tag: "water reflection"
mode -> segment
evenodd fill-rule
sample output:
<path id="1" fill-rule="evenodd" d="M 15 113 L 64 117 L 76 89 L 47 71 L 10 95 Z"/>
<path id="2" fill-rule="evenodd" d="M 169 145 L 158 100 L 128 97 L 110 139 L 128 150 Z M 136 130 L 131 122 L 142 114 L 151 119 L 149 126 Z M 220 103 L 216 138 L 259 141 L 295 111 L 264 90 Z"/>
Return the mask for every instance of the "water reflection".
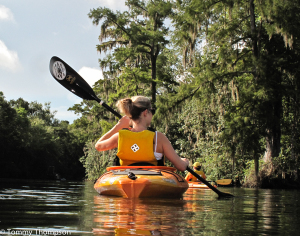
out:
<path id="1" fill-rule="evenodd" d="M 85 203 L 82 198 L 85 186 L 85 182 L 66 182 L 44 181 L 7 180 L 5 181 L 1 180 L 0 191 L 0 227 L 1 231 L 0 234 L 17 235 L 45 235 L 41 232 L 53 232 L 54 235 L 57 232 L 67 232 L 73 235 L 80 235 L 85 231 L 78 230 L 78 223 L 81 216 L 80 211 L 82 210 Z M 91 234 L 91 229 L 89 233 Z M 19 232 L 18 234 L 14 232 Z"/>
<path id="2" fill-rule="evenodd" d="M 205 211 L 211 211 L 211 208 L 200 203 L 206 195 L 206 191 L 194 189 L 190 189 L 185 194 L 183 199 L 126 199 L 117 197 L 95 196 L 94 201 L 95 210 L 94 211 L 94 221 L 96 224 L 92 232 L 96 235 L 189 235 L 189 230 L 201 227 L 201 223 L 194 217 L 196 212 L 200 214 Z"/>
<path id="3" fill-rule="evenodd" d="M 206 190 L 191 189 L 187 191 L 182 199 L 175 200 L 161 199 L 137 199 L 109 198 L 102 196 L 94 196 L 94 202 L 95 209 L 94 214 L 94 221 L 95 223 L 93 231 L 94 235 L 227 235 L 291 235 L 299 231 L 300 227 L 297 221 L 297 214 L 299 214 L 300 206 L 298 199 L 300 195 L 299 191 L 242 189 L 222 189 L 222 191 L 229 192 L 238 197 L 230 199 L 218 199 L 214 192 Z"/>
<path id="4" fill-rule="evenodd" d="M 95 212 L 94 220 L 97 224 L 93 231 L 95 235 L 103 235 L 104 232 L 108 235 L 150 235 L 162 235 L 160 231 L 167 231 L 171 234 L 176 228 L 177 223 L 176 220 L 172 222 L 170 219 L 175 219 L 181 218 L 184 202 L 180 200 L 173 200 L 171 203 L 169 200 L 135 199 L 114 198 L 101 196 L 94 196 Z"/>
<path id="5" fill-rule="evenodd" d="M 126 199 L 119 197 L 113 197 L 99 196 L 93 188 L 93 182 L 48 182 L 25 181 L 21 182 L 1 182 L 0 189 L 0 230 L 4 229 L 23 230 L 33 230 L 37 236 L 43 230 L 67 230 L 72 235 L 175 235 L 225 235 L 297 235 L 300 230 L 299 220 L 300 204 L 300 190 L 276 190 L 232 188 L 226 189 L 222 187 L 221 192 L 229 192 L 237 197 L 229 199 L 220 199 L 212 190 L 189 189 L 184 195 L 182 199 Z"/>

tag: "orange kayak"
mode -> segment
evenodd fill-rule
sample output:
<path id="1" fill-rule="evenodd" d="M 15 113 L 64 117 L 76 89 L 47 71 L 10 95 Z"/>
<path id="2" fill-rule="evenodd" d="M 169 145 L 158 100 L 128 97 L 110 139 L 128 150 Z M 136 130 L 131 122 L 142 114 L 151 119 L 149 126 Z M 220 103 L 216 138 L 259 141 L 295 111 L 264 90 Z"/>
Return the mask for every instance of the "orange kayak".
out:
<path id="1" fill-rule="evenodd" d="M 189 183 L 189 188 L 205 189 L 209 189 L 210 191 L 210 188 L 208 186 L 201 182 L 190 182 L 189 180 L 188 185 Z M 213 184 L 212 184 L 216 189 L 217 186 Z"/>
<path id="2" fill-rule="evenodd" d="M 222 179 L 220 180 L 216 180 L 216 184 L 219 186 L 233 186 L 233 182 L 232 179 Z"/>
<path id="3" fill-rule="evenodd" d="M 174 172 L 176 169 L 172 167 L 160 166 L 115 166 L 113 167 L 108 167 L 106 173 L 99 177 L 94 186 L 95 190 L 101 195 L 118 196 L 126 198 L 146 198 L 150 197 L 165 198 L 181 198 L 188 188 L 189 186 L 186 180 L 181 176 Z"/>

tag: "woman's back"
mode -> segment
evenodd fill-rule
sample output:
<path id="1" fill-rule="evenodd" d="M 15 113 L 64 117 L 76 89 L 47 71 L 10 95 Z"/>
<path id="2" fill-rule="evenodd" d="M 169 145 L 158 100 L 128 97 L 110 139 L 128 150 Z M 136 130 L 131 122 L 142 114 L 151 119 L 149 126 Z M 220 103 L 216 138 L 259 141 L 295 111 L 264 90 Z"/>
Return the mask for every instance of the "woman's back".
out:
<path id="1" fill-rule="evenodd" d="M 126 113 L 126 116 L 122 117 L 116 125 L 108 132 L 99 139 L 95 146 L 98 151 L 103 151 L 112 149 L 118 147 L 118 154 L 121 151 L 121 157 L 118 157 L 128 163 L 142 159 L 148 159 L 156 163 L 157 159 L 163 155 L 173 163 L 178 170 L 184 171 L 188 164 L 188 160 L 184 158 L 180 158 L 176 153 L 171 144 L 165 135 L 160 132 L 146 137 L 141 137 L 136 133 L 143 132 L 147 133 L 151 131 L 145 132 L 151 123 L 153 115 L 155 110 L 151 108 L 151 103 L 148 98 L 141 96 L 135 96 L 137 97 L 123 99 L 119 100 L 117 104 L 121 112 Z M 137 150 L 141 147 L 138 145 L 143 145 L 147 142 L 147 147 L 143 148 L 143 155 L 135 155 L 131 156 L 133 150 Z M 120 135 L 120 131 L 124 128 L 129 128 L 130 124 L 132 125 L 131 134 L 124 132 L 125 136 Z M 136 143 L 127 143 L 127 136 L 136 137 Z M 122 153 L 126 149 L 126 154 Z"/>

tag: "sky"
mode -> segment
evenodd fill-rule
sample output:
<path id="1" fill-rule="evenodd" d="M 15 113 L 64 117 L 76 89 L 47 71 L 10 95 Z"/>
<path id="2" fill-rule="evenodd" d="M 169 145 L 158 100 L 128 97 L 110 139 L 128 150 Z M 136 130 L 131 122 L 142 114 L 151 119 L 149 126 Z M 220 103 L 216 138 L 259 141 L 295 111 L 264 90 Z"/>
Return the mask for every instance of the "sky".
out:
<path id="1" fill-rule="evenodd" d="M 99 42 L 98 37 L 100 33 L 100 26 L 92 25 L 92 20 L 87 16 L 91 9 L 95 9 L 99 7 L 107 7 L 114 11 L 124 11 L 128 9 L 125 5 L 125 0 L 0 0 L 0 89 L 4 94 L 6 101 L 22 98 L 28 102 L 37 102 L 43 104 L 50 102 L 51 111 L 57 111 L 55 118 L 72 122 L 79 117 L 72 112 L 67 110 L 75 104 L 79 103 L 83 100 L 76 96 L 59 84 L 51 75 L 49 69 L 49 65 L 50 59 L 54 56 L 61 58 L 75 70 L 92 86 L 95 82 L 103 77 L 102 73 L 99 67 L 99 59 L 104 56 L 96 51 L 96 46 Z"/>

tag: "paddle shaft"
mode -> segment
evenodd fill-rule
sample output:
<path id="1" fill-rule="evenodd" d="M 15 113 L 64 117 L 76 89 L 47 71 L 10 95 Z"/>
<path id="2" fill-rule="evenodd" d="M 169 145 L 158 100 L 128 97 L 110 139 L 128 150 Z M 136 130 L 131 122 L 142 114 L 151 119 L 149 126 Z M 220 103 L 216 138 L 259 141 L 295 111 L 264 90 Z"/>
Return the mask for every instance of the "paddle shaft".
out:
<path id="1" fill-rule="evenodd" d="M 119 113 L 109 106 L 103 101 L 96 96 L 97 95 L 91 94 L 90 94 L 92 99 L 96 101 L 105 108 L 112 113 L 117 117 L 120 119 L 121 118 L 123 117 L 119 114 Z"/>
<path id="2" fill-rule="evenodd" d="M 209 182 L 204 179 L 200 176 L 187 166 L 186 170 L 196 177 L 198 179 L 205 184 L 212 190 L 220 196 L 218 197 L 234 197 L 234 196 L 228 193 L 224 193 L 220 191 L 209 183 Z"/>
<path id="3" fill-rule="evenodd" d="M 120 119 L 121 118 L 123 117 L 116 111 L 105 103 L 103 101 L 102 105 L 100 101 L 100 104 L 112 113 L 117 117 Z"/>

